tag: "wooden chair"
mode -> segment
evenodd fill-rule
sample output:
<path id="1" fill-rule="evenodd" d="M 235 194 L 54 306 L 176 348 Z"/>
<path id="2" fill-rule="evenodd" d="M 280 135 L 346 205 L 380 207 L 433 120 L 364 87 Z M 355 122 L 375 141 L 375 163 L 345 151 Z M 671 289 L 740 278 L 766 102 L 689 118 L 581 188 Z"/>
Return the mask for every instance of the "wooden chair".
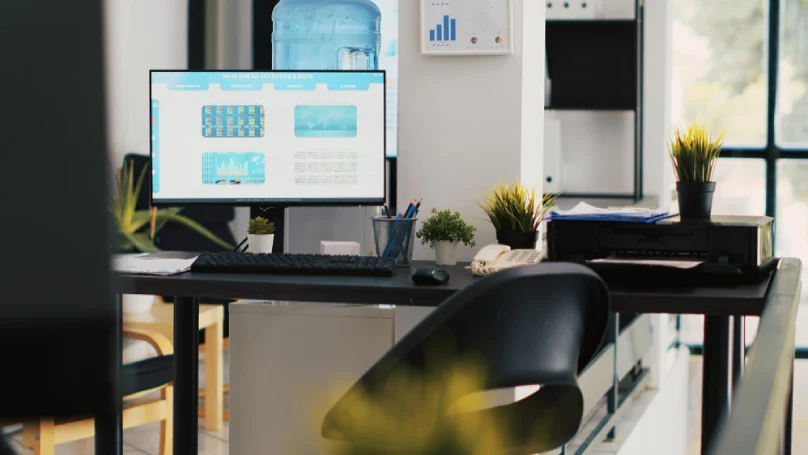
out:
<path id="1" fill-rule="evenodd" d="M 152 345 L 157 352 L 158 357 L 148 359 L 124 365 L 122 371 L 122 393 L 124 402 L 123 421 L 123 428 L 127 429 L 156 421 L 160 421 L 160 448 L 159 455 L 172 455 L 173 375 L 173 345 L 166 337 L 158 332 L 128 327 L 123 328 L 124 337 L 145 341 Z M 92 418 L 59 419 L 41 418 L 38 422 L 23 422 L 23 446 L 33 449 L 35 455 L 54 455 L 56 445 L 94 436 L 94 423 Z M 159 398 L 144 398 L 157 390 L 161 391 Z"/>
<path id="2" fill-rule="evenodd" d="M 223 337 L 224 327 L 224 307 L 220 305 L 213 305 L 201 304 L 199 308 L 199 328 L 205 331 L 205 344 L 200 346 L 200 350 L 205 354 L 205 388 L 199 391 L 199 397 L 204 399 L 204 407 L 198 410 L 198 415 L 205 418 L 205 429 L 213 431 L 220 430 L 223 426 L 223 420 L 229 420 L 229 414 L 224 411 L 224 394 L 229 391 L 229 387 L 224 384 L 224 371 L 223 356 L 228 344 Z M 158 295 L 156 302 L 149 312 L 123 315 L 123 325 L 124 329 L 130 328 L 157 331 L 169 339 L 173 339 L 174 306 L 166 303 Z"/>

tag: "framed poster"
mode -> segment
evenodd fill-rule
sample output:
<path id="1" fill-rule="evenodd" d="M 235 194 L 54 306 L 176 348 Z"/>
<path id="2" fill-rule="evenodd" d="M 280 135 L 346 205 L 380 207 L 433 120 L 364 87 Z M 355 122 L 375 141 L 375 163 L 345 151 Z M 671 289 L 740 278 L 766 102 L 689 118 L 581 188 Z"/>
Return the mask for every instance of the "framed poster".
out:
<path id="1" fill-rule="evenodd" d="M 421 53 L 428 55 L 504 55 L 513 53 L 513 7 L 512 0 L 420 0 L 420 10 Z"/>

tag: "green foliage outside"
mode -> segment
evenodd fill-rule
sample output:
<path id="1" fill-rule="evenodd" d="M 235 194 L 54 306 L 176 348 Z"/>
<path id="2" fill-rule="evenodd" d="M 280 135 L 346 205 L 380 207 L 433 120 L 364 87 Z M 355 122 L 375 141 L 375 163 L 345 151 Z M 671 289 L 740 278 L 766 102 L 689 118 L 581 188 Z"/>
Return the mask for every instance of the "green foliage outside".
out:
<path id="1" fill-rule="evenodd" d="M 469 247 L 475 247 L 474 235 L 476 231 L 476 227 L 466 224 L 459 213 L 448 210 L 437 211 L 434 207 L 431 212 L 432 216 L 427 219 L 416 233 L 417 238 L 421 240 L 422 244 L 428 244 L 430 248 L 434 248 L 436 242 L 445 241 L 456 242 L 460 242 Z"/>
<path id="2" fill-rule="evenodd" d="M 677 126 L 696 121 L 711 131 L 726 131 L 726 143 L 730 146 L 747 146 L 763 148 L 767 134 L 765 116 L 767 102 L 768 0 L 674 0 L 674 41 L 673 46 L 680 51 L 674 55 L 674 67 L 678 68 L 680 80 L 674 80 L 674 84 L 682 83 L 683 111 L 678 118 L 672 118 Z M 779 58 L 778 113 L 776 124 L 778 145 L 808 147 L 808 38 L 808 0 L 783 0 L 781 4 L 781 32 Z M 805 166 L 783 166 L 777 178 L 789 182 L 801 201 L 808 201 L 808 179 L 804 178 Z M 763 176 L 755 171 L 747 176 L 738 176 L 739 180 L 758 180 Z M 682 100 L 674 99 L 675 104 Z"/>

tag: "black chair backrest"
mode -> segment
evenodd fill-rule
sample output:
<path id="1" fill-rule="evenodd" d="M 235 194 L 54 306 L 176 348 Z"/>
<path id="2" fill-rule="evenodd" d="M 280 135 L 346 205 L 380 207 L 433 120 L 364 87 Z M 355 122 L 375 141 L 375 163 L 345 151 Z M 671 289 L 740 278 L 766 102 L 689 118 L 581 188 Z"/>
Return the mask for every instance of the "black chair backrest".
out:
<path id="1" fill-rule="evenodd" d="M 183 251 L 218 251 L 222 248 L 183 225 L 168 222 L 157 235 L 156 245 L 164 250 Z M 226 206 L 189 206 L 183 208 L 181 214 L 196 221 L 222 239 L 232 244 L 236 243 L 228 223 L 233 220 L 235 214 L 234 208 Z M 124 159 L 124 165 L 132 165 L 135 177 L 139 176 L 141 172 L 149 166 L 150 162 L 149 156 L 138 154 L 127 154 Z M 145 210 L 149 208 L 151 190 L 148 184 L 149 180 L 146 178 L 138 196 L 137 210 Z"/>
<path id="2" fill-rule="evenodd" d="M 563 429 L 564 437 L 574 435 L 582 413 L 582 398 L 577 385 L 577 376 L 595 356 L 604 339 L 609 313 L 608 293 L 605 284 L 595 273 L 583 266 L 569 263 L 545 263 L 509 269 L 485 277 L 449 298 L 399 342 L 368 371 L 347 394 L 354 393 L 360 389 L 371 392 L 378 390 L 400 367 L 412 371 L 423 371 L 430 366 L 424 364 L 430 348 L 448 339 L 454 344 L 458 358 L 469 354 L 484 363 L 486 376 L 485 390 L 529 385 L 558 386 L 556 395 L 571 397 L 570 406 L 574 409 L 565 417 L 575 429 Z M 513 434 L 525 440 L 515 442 L 526 450 L 541 449 L 528 433 L 536 426 L 536 407 L 554 399 L 545 394 L 531 402 L 530 398 L 510 405 L 497 407 L 496 412 L 530 428 L 514 429 Z M 330 411 L 323 424 L 323 435 L 328 438 L 346 439 L 344 429 L 337 428 L 349 395 L 345 395 Z"/>

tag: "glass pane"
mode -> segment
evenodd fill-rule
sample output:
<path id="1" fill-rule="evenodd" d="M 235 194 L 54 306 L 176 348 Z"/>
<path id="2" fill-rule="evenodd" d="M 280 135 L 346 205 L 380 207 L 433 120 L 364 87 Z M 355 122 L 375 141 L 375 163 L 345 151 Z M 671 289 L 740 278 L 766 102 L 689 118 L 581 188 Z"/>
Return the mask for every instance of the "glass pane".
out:
<path id="1" fill-rule="evenodd" d="M 765 214 L 765 161 L 761 159 L 729 158 L 722 158 L 717 162 L 714 174 L 714 179 L 717 183 L 713 203 L 713 215 L 726 214 L 759 216 Z M 703 340 L 703 316 L 682 315 L 680 339 L 683 343 L 692 344 L 700 344 Z M 757 328 L 757 318 L 746 318 L 746 339 L 748 344 L 752 342 Z"/>
<path id="2" fill-rule="evenodd" d="M 767 34 L 767 0 L 674 0 L 671 120 L 676 127 L 696 121 L 715 132 L 726 131 L 726 146 L 759 147 L 765 145 L 766 135 L 767 74 L 764 62 L 765 38 Z"/>
<path id="3" fill-rule="evenodd" d="M 760 216 L 765 214 L 765 161 L 761 159 L 735 158 L 719 158 L 714 169 L 713 180 L 717 182 L 714 196 L 712 213 L 718 215 L 743 215 Z"/>
<path id="4" fill-rule="evenodd" d="M 778 183 L 777 187 L 776 224 L 775 228 L 776 254 L 782 257 L 797 257 L 803 261 L 802 276 L 803 283 L 801 307 L 798 314 L 796 339 L 797 345 L 808 346 L 808 284 L 808 228 L 808 160 L 795 160 L 787 159 L 778 161 L 777 172 Z"/>
<path id="5" fill-rule="evenodd" d="M 802 0 L 782 0 L 781 31 L 778 96 L 777 109 L 777 127 L 776 134 L 778 144 L 787 147 L 797 147 L 808 148 L 808 1 Z"/>

